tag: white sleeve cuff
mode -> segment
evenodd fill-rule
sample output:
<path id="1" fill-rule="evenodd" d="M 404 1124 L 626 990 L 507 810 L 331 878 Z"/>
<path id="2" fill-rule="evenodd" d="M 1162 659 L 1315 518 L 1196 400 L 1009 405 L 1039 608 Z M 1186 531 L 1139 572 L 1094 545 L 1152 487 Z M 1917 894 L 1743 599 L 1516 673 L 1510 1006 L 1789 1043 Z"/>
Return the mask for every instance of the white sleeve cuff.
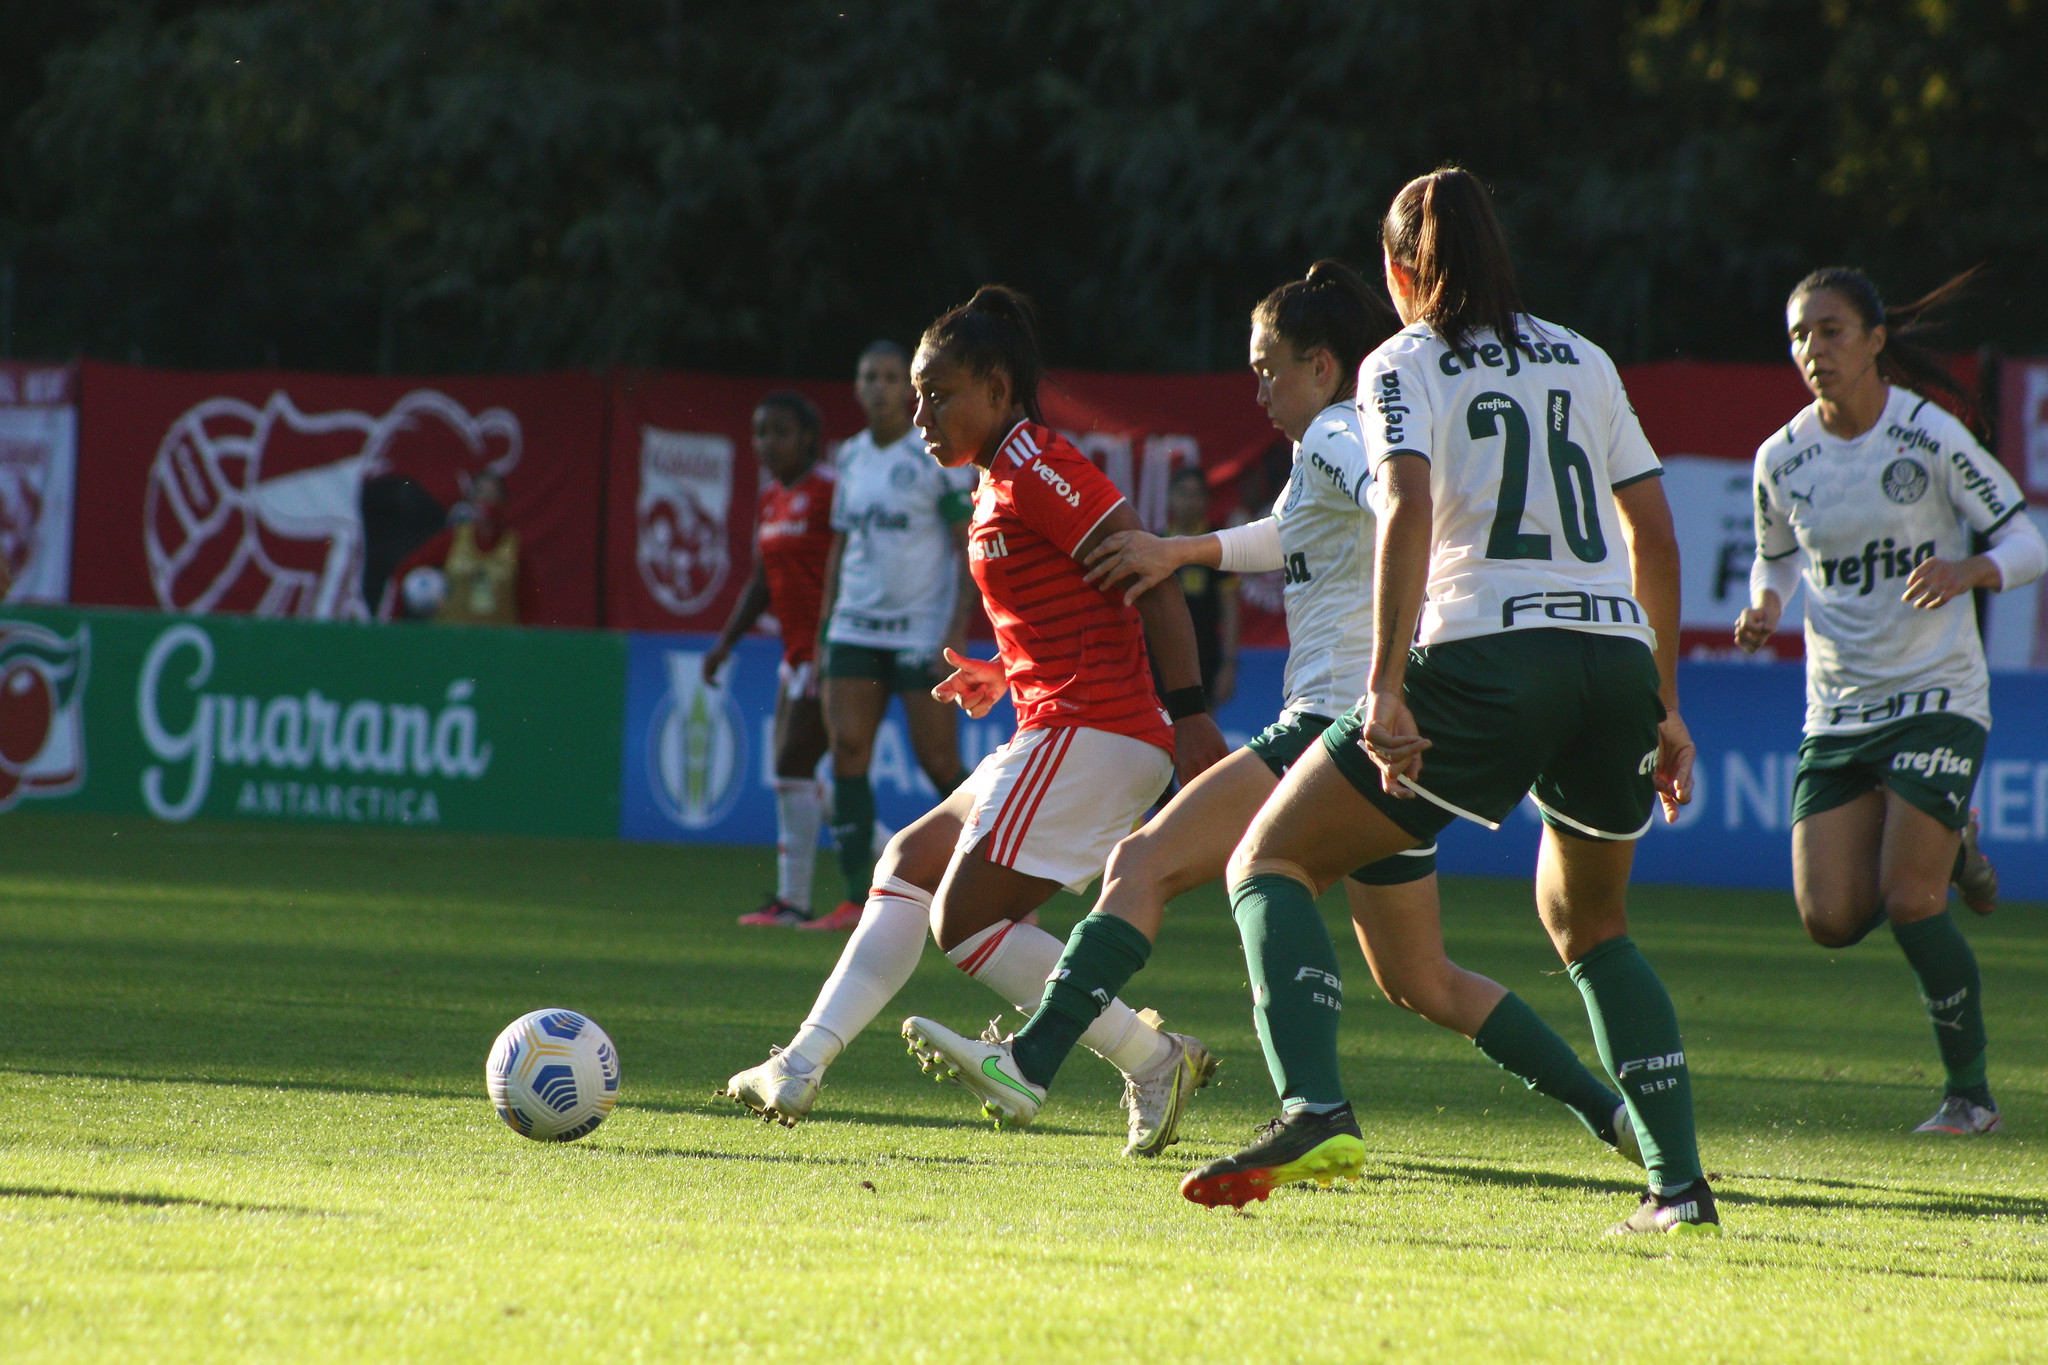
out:
<path id="1" fill-rule="evenodd" d="M 1799 580 L 1798 558 L 1795 552 L 1770 561 L 1759 555 L 1753 561 L 1749 578 L 1751 603 L 1757 602 L 1766 587 L 1777 593 L 1781 607 L 1788 606 Z"/>
<path id="2" fill-rule="evenodd" d="M 1279 570 L 1284 564 L 1277 518 L 1267 516 L 1241 526 L 1222 529 L 1212 533 L 1217 537 L 1220 548 L 1219 569 L 1233 573 L 1252 573 Z"/>
<path id="3" fill-rule="evenodd" d="M 2023 510 L 1992 534 L 1992 545 L 1985 555 L 1998 566 L 2001 576 L 2001 591 L 2023 586 L 2036 580 L 2048 571 L 2048 544 Z"/>

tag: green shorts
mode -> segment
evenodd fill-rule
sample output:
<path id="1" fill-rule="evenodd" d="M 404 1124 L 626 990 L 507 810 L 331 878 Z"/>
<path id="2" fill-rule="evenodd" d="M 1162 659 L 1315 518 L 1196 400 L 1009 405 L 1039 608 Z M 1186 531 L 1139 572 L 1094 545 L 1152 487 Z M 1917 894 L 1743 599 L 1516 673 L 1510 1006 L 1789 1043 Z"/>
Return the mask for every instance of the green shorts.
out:
<path id="1" fill-rule="evenodd" d="M 1867 732 L 1808 735 L 1800 746 L 1793 786 L 1791 822 L 1842 806 L 1868 792 L 1885 787 L 1951 829 L 1960 830 L 1968 823 L 1972 791 L 1983 763 L 1988 734 L 1984 727 L 1962 715 L 1930 714 L 1903 719 Z"/>
<path id="2" fill-rule="evenodd" d="M 1248 742 L 1245 747 L 1260 758 L 1280 778 L 1333 723 L 1330 718 L 1316 713 L 1289 711 Z M 1437 847 L 1433 840 L 1418 848 L 1404 851 L 1354 871 L 1350 877 L 1364 885 L 1398 885 L 1422 880 L 1437 871 Z"/>
<path id="3" fill-rule="evenodd" d="M 825 646 L 821 676 L 825 678 L 869 679 L 881 682 L 889 693 L 928 691 L 951 673 L 938 650 L 924 651 L 900 650 L 828 641 Z"/>
<path id="4" fill-rule="evenodd" d="M 1647 831 L 1654 806 L 1658 726 L 1664 717 L 1654 656 L 1646 645 L 1628 637 L 1545 627 L 1491 634 L 1410 650 L 1405 696 L 1421 735 L 1430 740 L 1414 798 L 1394 798 L 1382 790 L 1379 770 L 1357 741 L 1365 723 L 1364 707 L 1355 707 L 1323 734 L 1325 749 L 1363 795 L 1403 830 L 1429 840 L 1460 814 L 1495 829 L 1532 792 L 1545 823 L 1567 836 L 1632 841 Z"/>

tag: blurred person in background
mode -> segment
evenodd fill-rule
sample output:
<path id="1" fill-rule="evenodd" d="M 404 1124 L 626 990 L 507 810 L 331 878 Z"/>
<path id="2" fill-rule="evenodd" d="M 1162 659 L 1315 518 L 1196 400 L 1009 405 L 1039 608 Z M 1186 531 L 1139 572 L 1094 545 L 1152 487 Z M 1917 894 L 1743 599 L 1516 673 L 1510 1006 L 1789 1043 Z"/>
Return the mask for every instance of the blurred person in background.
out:
<path id="1" fill-rule="evenodd" d="M 772 481 L 759 500 L 754 566 L 745 591 L 702 665 L 704 681 L 714 685 L 736 642 L 770 611 L 780 625 L 782 644 L 774 718 L 775 785 L 778 832 L 778 889 L 759 909 L 739 917 L 741 925 L 790 928 L 811 920 L 811 895 L 824 807 L 816 772 L 829 744 L 814 669 L 827 562 L 835 539 L 830 520 L 836 485 L 835 471 L 821 460 L 821 421 L 816 407 L 797 393 L 783 391 L 766 395 L 753 411 L 751 447 Z"/>
<path id="2" fill-rule="evenodd" d="M 943 469 L 930 458 L 912 424 L 908 355 L 894 342 L 876 341 L 859 358 L 854 391 L 869 425 L 840 446 L 824 594 L 827 607 L 820 645 L 823 702 L 833 764 L 832 829 L 844 882 L 844 899 L 832 913 L 805 921 L 805 929 L 851 930 L 868 898 L 875 859 L 875 801 L 868 774 L 876 736 L 893 694 L 900 697 L 915 759 L 942 798 L 963 779 L 954 707 L 933 698 L 930 691 L 953 671 L 941 660 L 941 648 L 964 651 L 968 615 L 978 596 L 967 574 L 966 539 L 974 472 Z"/>
<path id="3" fill-rule="evenodd" d="M 1234 695 L 1240 631 L 1237 575 L 1204 564 L 1191 563 L 1176 570 L 1193 624 L 1201 674 L 1212 708 L 1227 702 Z M 1169 486 L 1167 535 L 1177 537 L 1201 536 L 1216 530 L 1209 517 L 1211 494 L 1205 473 L 1198 467 L 1187 467 L 1176 473 Z"/>
<path id="4" fill-rule="evenodd" d="M 465 502 L 457 508 L 442 567 L 444 593 L 433 618 L 439 623 L 469 625 L 513 625 L 518 623 L 519 555 L 520 542 L 517 531 L 501 523 L 506 484 L 499 474 L 485 469 L 470 480 Z"/>

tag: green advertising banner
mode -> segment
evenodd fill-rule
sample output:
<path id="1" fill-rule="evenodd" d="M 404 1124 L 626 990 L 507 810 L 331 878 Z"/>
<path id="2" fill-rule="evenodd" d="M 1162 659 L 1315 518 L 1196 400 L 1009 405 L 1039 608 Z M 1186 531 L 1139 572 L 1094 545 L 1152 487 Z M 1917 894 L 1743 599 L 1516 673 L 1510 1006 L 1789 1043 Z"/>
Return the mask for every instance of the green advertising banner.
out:
<path id="1" fill-rule="evenodd" d="M 590 632 L 320 623 L 25 607 L 0 609 L 0 812 L 22 805 L 150 815 L 165 821 L 230 818 L 604 837 L 617 835 L 626 641 L 620 635 Z"/>

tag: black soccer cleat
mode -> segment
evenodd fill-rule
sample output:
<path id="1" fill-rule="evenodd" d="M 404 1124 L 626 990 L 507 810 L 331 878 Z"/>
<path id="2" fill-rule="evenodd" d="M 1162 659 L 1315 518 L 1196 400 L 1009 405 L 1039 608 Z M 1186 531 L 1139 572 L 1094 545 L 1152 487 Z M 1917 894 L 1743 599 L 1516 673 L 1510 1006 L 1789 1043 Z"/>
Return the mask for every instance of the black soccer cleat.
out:
<path id="1" fill-rule="evenodd" d="M 1324 1114 L 1298 1110 L 1264 1124 L 1251 1145 L 1235 1154 L 1202 1165 L 1185 1177 L 1180 1187 L 1184 1197 L 1197 1204 L 1238 1208 L 1251 1201 L 1263 1200 L 1278 1186 L 1310 1179 L 1327 1188 L 1336 1178 L 1361 1179 L 1366 1150 L 1350 1103 Z"/>
<path id="2" fill-rule="evenodd" d="M 1670 1196 L 1647 1193 L 1634 1213 L 1609 1231 L 1615 1235 L 1650 1234 L 1669 1234 L 1689 1236 L 1718 1236 L 1722 1231 L 1714 1195 L 1703 1177 Z"/>

